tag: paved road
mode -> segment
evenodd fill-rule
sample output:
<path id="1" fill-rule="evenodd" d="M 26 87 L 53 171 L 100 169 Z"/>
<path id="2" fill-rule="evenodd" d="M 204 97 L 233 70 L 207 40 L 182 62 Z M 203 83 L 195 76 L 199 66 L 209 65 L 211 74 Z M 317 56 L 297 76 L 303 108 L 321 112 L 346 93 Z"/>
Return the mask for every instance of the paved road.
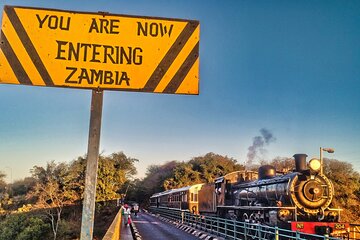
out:
<path id="1" fill-rule="evenodd" d="M 123 222 L 121 222 L 120 238 L 122 240 L 133 240 L 133 238 L 130 228 L 130 226 L 125 226 Z"/>
<path id="2" fill-rule="evenodd" d="M 183 231 L 168 223 L 164 222 L 153 216 L 146 213 L 143 212 L 139 213 L 137 218 L 133 217 L 133 221 L 135 224 L 143 240 L 194 240 L 198 238 L 188 233 Z"/>

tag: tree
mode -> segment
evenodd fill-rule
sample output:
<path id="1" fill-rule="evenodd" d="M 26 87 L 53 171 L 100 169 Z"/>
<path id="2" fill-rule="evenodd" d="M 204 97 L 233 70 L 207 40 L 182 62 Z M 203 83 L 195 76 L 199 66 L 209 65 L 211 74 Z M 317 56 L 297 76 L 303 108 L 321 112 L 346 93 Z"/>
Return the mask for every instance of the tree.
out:
<path id="1" fill-rule="evenodd" d="M 68 172 L 68 176 L 70 180 L 69 183 L 69 188 L 73 190 L 73 191 L 76 195 L 74 201 L 83 199 L 83 195 L 85 186 L 86 156 L 81 157 L 81 156 L 74 160 L 69 164 Z"/>
<path id="2" fill-rule="evenodd" d="M 1 193 L 5 192 L 6 188 L 6 184 L 7 185 L 5 181 L 6 174 L 0 171 L 0 193 Z"/>
<path id="3" fill-rule="evenodd" d="M 149 196 L 156 192 L 160 192 L 165 190 L 164 185 L 164 181 L 169 178 L 173 177 L 173 172 L 176 167 L 181 163 L 177 161 L 169 161 L 171 162 L 167 162 L 162 165 L 150 165 L 147 169 L 146 176 L 143 181 L 143 185 L 147 190 L 147 195 Z"/>
<path id="4" fill-rule="evenodd" d="M 343 209 L 342 215 L 342 220 L 354 223 L 360 223 L 360 174 L 354 170 L 352 164 L 334 159 L 328 159 L 324 158 L 324 173 L 332 182 L 334 186 L 334 194 L 333 207 L 339 207 Z"/>
<path id="5" fill-rule="evenodd" d="M 5 180 L 4 180 L 6 176 L 7 175 L 0 171 L 0 212 L 5 211 L 3 210 L 4 206 L 5 205 L 6 205 L 8 201 L 8 193 L 6 193 L 6 184 Z"/>
<path id="6" fill-rule="evenodd" d="M 98 167 L 98 173 L 96 191 L 96 201 L 105 201 L 114 199 L 119 197 L 119 193 L 124 184 L 132 178 L 136 173 L 136 168 L 134 165 L 138 160 L 134 158 L 128 157 L 122 152 L 116 152 L 108 156 L 102 155 L 99 156 Z M 69 171 L 69 175 L 71 188 L 77 195 L 78 199 L 82 199 L 85 183 L 86 156 L 82 157 L 79 157 L 70 164 Z"/>
<path id="7" fill-rule="evenodd" d="M 111 162 L 114 166 L 115 170 L 115 176 L 114 174 L 115 181 L 114 183 L 117 188 L 118 189 L 123 186 L 128 181 L 134 179 L 134 176 L 137 172 L 136 168 L 134 164 L 140 160 L 134 158 L 128 157 L 122 152 L 116 152 L 105 158 L 106 160 Z"/>
<path id="8" fill-rule="evenodd" d="M 71 188 L 68 188 L 72 185 L 68 183 L 72 180 L 68 176 L 68 165 L 64 163 L 56 164 L 53 160 L 52 162 L 48 162 L 46 168 L 34 166 L 31 172 L 33 176 L 37 181 L 32 192 L 30 194 L 37 197 L 37 202 L 36 207 L 44 210 L 51 223 L 53 235 L 53 239 L 56 240 L 60 221 L 61 221 L 61 215 L 64 205 L 72 203 L 76 195 Z"/>
<path id="9" fill-rule="evenodd" d="M 17 180 L 12 184 L 11 184 L 13 195 L 14 196 L 26 195 L 35 185 L 36 183 L 36 179 L 32 177 L 27 177 L 21 180 Z"/>
<path id="10" fill-rule="evenodd" d="M 295 170 L 295 162 L 293 158 L 285 157 L 277 157 L 273 159 L 269 164 L 275 167 L 276 170 L 282 172 L 286 173 L 292 171 L 294 168 Z"/>
<path id="11" fill-rule="evenodd" d="M 165 189 L 169 189 L 178 188 L 191 185 L 198 183 L 208 183 L 213 182 L 216 178 L 227 174 L 228 173 L 239 170 L 244 169 L 244 166 L 237 164 L 237 161 L 235 159 L 220 155 L 211 152 L 201 156 L 192 158 L 190 161 L 186 162 L 178 163 L 176 167 L 173 170 L 171 176 L 164 180 L 163 185 Z"/>
<path id="12" fill-rule="evenodd" d="M 173 177 L 168 178 L 164 180 L 163 185 L 165 189 L 165 190 L 184 187 L 185 186 L 193 185 L 194 184 L 201 183 L 200 172 L 194 170 L 192 165 L 189 163 L 185 163 L 183 162 L 178 165 L 173 171 Z"/>
<path id="13" fill-rule="evenodd" d="M 150 165 L 147 169 L 144 179 L 140 181 L 136 181 L 132 188 L 130 188 L 128 195 L 131 196 L 137 196 L 138 201 L 142 202 L 143 204 L 147 204 L 147 201 L 153 193 L 160 192 L 165 190 L 164 185 L 165 180 L 173 177 L 173 172 L 176 167 L 181 163 L 177 161 L 170 161 L 160 165 Z M 125 193 L 125 188 L 121 191 Z"/>
<path id="14" fill-rule="evenodd" d="M 191 164 L 194 171 L 200 172 L 201 179 L 208 183 L 213 182 L 215 178 L 226 175 L 226 174 L 231 172 L 245 169 L 243 165 L 238 164 L 234 158 L 231 158 L 210 152 L 202 156 L 196 157 L 190 160 L 188 164 Z"/>
<path id="15" fill-rule="evenodd" d="M 100 157 L 99 159 L 98 174 L 96 192 L 96 200 L 99 201 L 104 201 L 114 199 L 118 196 L 117 195 L 116 191 L 118 190 L 119 186 L 117 180 L 117 171 L 112 161 L 103 157 Z"/>

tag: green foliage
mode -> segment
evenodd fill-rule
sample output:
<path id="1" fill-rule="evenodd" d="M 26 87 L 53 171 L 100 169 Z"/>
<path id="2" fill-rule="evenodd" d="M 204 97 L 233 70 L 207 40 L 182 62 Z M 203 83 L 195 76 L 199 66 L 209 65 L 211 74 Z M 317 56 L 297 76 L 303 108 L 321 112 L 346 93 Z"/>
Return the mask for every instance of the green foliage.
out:
<path id="1" fill-rule="evenodd" d="M 284 172 L 284 173 L 292 171 L 294 168 L 295 170 L 295 162 L 293 158 L 283 157 L 276 157 L 276 158 L 272 160 L 269 164 L 275 167 L 277 171 Z"/>
<path id="2" fill-rule="evenodd" d="M 50 207 L 54 207 L 68 203 L 71 203 L 82 199 L 85 185 L 85 181 L 86 157 L 79 157 L 69 164 L 63 163 L 56 164 L 54 161 L 48 162 L 46 167 L 34 166 L 31 172 L 36 182 L 32 196 L 36 196 L 38 200 L 44 205 L 48 204 Z M 118 152 L 107 156 L 99 156 L 97 187 L 96 201 L 107 201 L 119 197 L 118 192 L 123 186 L 136 172 L 134 163 L 139 160 L 128 157 L 122 152 Z"/>
<path id="3" fill-rule="evenodd" d="M 97 201 L 104 201 L 116 198 L 117 194 L 116 192 L 119 187 L 118 183 L 119 177 L 115 167 L 112 161 L 110 161 L 102 157 L 101 156 L 99 160 L 98 173 L 98 177 L 96 193 L 96 197 Z"/>
<path id="4" fill-rule="evenodd" d="M 136 169 L 134 165 L 138 160 L 127 156 L 122 152 L 117 152 L 107 156 L 99 155 L 98 170 L 96 201 L 104 201 L 111 200 L 115 198 L 119 197 L 118 193 L 120 189 L 124 186 L 125 182 L 132 178 L 136 173 Z M 69 184 L 73 192 L 77 194 L 77 199 L 81 199 L 83 194 L 85 182 L 86 157 L 80 157 L 71 163 L 69 169 L 69 173 L 70 180 Z"/>
<path id="5" fill-rule="evenodd" d="M 37 180 L 31 177 L 30 177 L 23 178 L 25 179 L 15 181 L 11 186 L 12 190 L 12 195 L 15 196 L 26 195 L 35 185 L 36 181 Z"/>
<path id="6" fill-rule="evenodd" d="M 82 200 L 85 182 L 86 157 L 79 157 L 70 163 L 56 163 L 53 161 L 47 163 L 46 166 L 35 166 L 30 170 L 32 177 L 17 181 L 12 184 L 12 194 L 5 190 L 6 183 L 3 181 L 5 174 L 0 173 L 0 212 L 4 213 L 9 210 L 17 210 L 23 212 L 37 209 L 46 215 L 51 224 L 46 224 L 46 230 L 42 224 L 41 219 L 34 218 L 30 218 L 25 221 L 23 215 L 13 215 L 13 217 L 1 222 L 0 228 L 0 240 L 5 239 L 73 239 L 74 230 L 73 225 L 67 222 L 62 218 L 63 210 L 66 205 L 73 204 Z M 106 201 L 119 197 L 119 193 L 123 187 L 128 185 L 136 171 L 134 163 L 139 160 L 128 157 L 122 152 L 117 152 L 107 156 L 100 156 L 99 160 L 97 190 L 97 201 Z M 38 233 L 44 230 L 49 235 L 42 234 L 41 237 Z M 4 184 L 4 191 L 1 193 L 1 184 Z M 24 226 L 18 223 L 26 224 Z M 17 202 L 15 205 L 13 201 Z"/>
<path id="7" fill-rule="evenodd" d="M 3 209 L 8 210 L 10 206 L 12 203 L 12 199 L 8 193 L 2 193 L 0 196 L 0 212 Z"/>
<path id="8" fill-rule="evenodd" d="M 6 174 L 4 174 L 4 173 L 0 171 L 0 193 L 5 192 L 6 188 L 6 184 L 5 180 Z"/>
<path id="9" fill-rule="evenodd" d="M 47 239 L 48 233 L 50 229 L 50 226 L 44 222 L 41 218 L 35 217 L 31 217 L 21 214 L 15 215 L 10 215 L 6 217 L 4 221 L 0 222 L 0 240 L 7 240 L 11 239 L 18 240 L 30 240 Z"/>
<path id="10" fill-rule="evenodd" d="M 333 159 L 324 159 L 324 173 L 332 182 L 334 186 L 334 193 L 333 207 L 339 207 L 343 209 L 342 215 L 342 220 L 354 223 L 360 223 L 360 174 L 353 169 L 352 164 Z"/>
<path id="11" fill-rule="evenodd" d="M 165 179 L 163 184 L 165 189 L 169 189 L 182 187 L 204 182 L 207 183 L 213 182 L 216 178 L 224 175 L 231 172 L 243 169 L 245 168 L 242 165 L 238 164 L 235 159 L 213 153 L 207 153 L 206 155 L 193 158 L 187 163 L 178 163 L 173 172 L 172 177 Z"/>
<path id="12" fill-rule="evenodd" d="M 69 183 L 71 189 L 75 192 L 76 196 L 75 198 L 79 200 L 83 198 L 83 194 L 85 185 L 86 162 L 86 157 L 78 157 L 78 158 L 70 163 L 69 168 L 69 177 L 71 180 Z"/>
<path id="13" fill-rule="evenodd" d="M 173 171 L 173 176 L 164 180 L 163 185 L 166 190 L 176 188 L 192 185 L 197 183 L 201 183 L 201 173 L 195 170 L 193 170 L 193 166 L 189 163 L 179 163 L 175 168 Z"/>
<path id="14" fill-rule="evenodd" d="M 59 223 L 59 229 L 57 235 L 57 239 L 61 240 L 64 239 L 77 239 L 77 238 L 79 235 L 79 230 L 81 229 L 75 229 L 73 228 L 78 226 L 74 225 L 74 223 L 69 222 L 65 220 L 61 220 Z"/>
<path id="15" fill-rule="evenodd" d="M 39 204 L 43 207 L 51 208 L 60 207 L 67 203 L 70 203 L 76 200 L 76 194 L 72 188 L 71 190 L 71 184 L 70 184 L 72 180 L 69 176 L 69 166 L 65 163 L 61 163 L 57 164 L 53 161 L 47 163 L 46 167 L 34 166 L 31 170 L 33 177 L 36 181 L 36 183 L 33 189 L 32 195 L 37 197 Z"/>
<path id="16" fill-rule="evenodd" d="M 165 180 L 170 178 L 173 177 L 174 171 L 174 170 L 180 163 L 176 161 L 173 161 L 169 162 L 164 163 L 166 164 L 160 165 L 150 165 L 147 169 L 146 176 L 140 184 L 145 189 L 146 195 L 150 197 L 153 193 L 158 192 L 164 191 L 165 189 L 163 185 L 164 185 Z"/>
<path id="17" fill-rule="evenodd" d="M 44 209 L 50 220 L 54 237 L 56 239 L 59 231 L 64 231 L 61 218 L 62 210 L 65 205 L 74 203 L 82 198 L 85 184 L 85 175 L 86 161 L 84 157 L 80 157 L 70 164 L 62 163 L 57 164 L 53 161 L 47 163 L 46 167 L 34 166 L 31 170 L 32 176 L 37 181 L 32 191 L 28 195 L 37 199 L 35 207 Z M 98 179 L 96 188 L 97 192 L 96 197 L 96 201 L 105 201 L 114 199 L 119 196 L 117 192 L 122 186 L 137 171 L 133 164 L 139 160 L 128 157 L 123 152 L 114 153 L 109 156 L 99 156 Z"/>
<path id="18" fill-rule="evenodd" d="M 42 209 L 47 215 L 51 222 L 51 227 L 53 234 L 53 239 L 55 240 L 57 237 L 57 233 L 59 228 L 59 224 L 61 220 L 61 215 L 63 207 L 67 204 L 72 203 L 75 199 L 76 194 L 74 192 L 71 188 L 69 174 L 68 165 L 64 163 L 56 164 L 53 160 L 52 162 L 48 162 L 45 168 L 44 167 L 34 166 L 31 170 L 32 175 L 36 179 L 36 183 L 33 189 L 34 190 L 28 194 L 37 198 L 36 207 Z"/>
<path id="19" fill-rule="evenodd" d="M 245 166 L 238 164 L 234 158 L 231 158 L 210 152 L 203 156 L 196 157 L 189 161 L 189 164 L 191 164 L 194 171 L 200 172 L 200 176 L 201 180 L 205 180 L 206 184 L 207 183 L 213 182 L 215 178 L 226 175 L 226 174 L 234 171 L 243 170 Z"/>

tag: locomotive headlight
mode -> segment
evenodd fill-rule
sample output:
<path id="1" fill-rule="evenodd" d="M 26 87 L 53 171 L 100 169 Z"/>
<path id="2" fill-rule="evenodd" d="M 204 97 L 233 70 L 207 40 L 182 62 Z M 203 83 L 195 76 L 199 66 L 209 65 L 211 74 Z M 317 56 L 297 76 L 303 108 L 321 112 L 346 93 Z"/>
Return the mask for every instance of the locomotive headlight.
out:
<path id="1" fill-rule="evenodd" d="M 308 166 L 309 164 L 309 167 L 312 171 L 319 172 L 321 168 L 321 163 L 319 159 L 314 158 L 310 160 Z"/>

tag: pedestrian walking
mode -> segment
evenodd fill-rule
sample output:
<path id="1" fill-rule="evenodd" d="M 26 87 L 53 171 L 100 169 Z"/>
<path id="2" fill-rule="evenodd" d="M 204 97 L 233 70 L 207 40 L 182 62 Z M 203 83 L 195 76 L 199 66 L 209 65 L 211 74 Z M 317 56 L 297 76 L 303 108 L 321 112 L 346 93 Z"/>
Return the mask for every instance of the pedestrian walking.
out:
<path id="1" fill-rule="evenodd" d="M 122 206 L 122 208 L 121 213 L 122 211 L 124 225 L 126 226 L 131 223 L 131 219 L 130 217 L 131 211 L 130 207 L 126 204 Z"/>
<path id="2" fill-rule="evenodd" d="M 133 211 L 136 218 L 139 211 L 139 205 L 138 204 L 134 204 L 133 207 Z"/>

